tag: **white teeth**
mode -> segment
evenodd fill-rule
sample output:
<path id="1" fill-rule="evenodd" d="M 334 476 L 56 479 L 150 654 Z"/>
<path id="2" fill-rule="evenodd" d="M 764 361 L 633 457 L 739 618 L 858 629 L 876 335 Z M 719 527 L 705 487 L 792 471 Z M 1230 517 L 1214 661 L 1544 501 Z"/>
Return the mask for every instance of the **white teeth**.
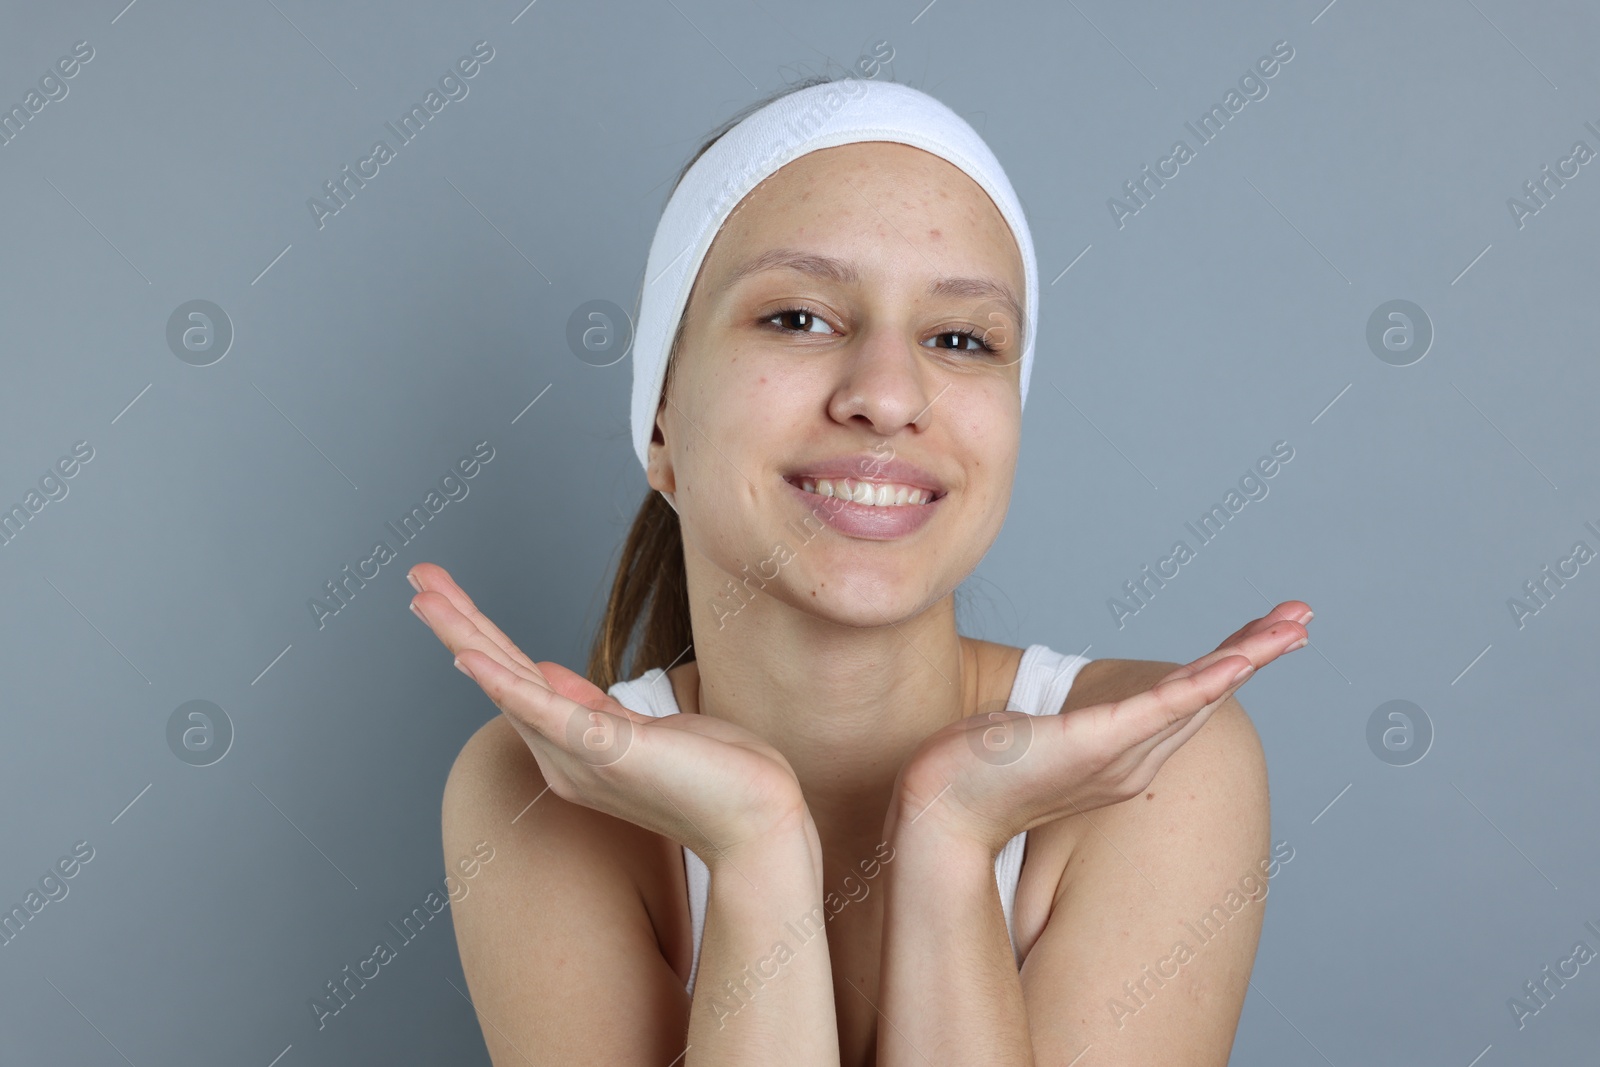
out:
<path id="1" fill-rule="evenodd" d="M 898 484 L 861 482 L 848 479 L 821 479 L 801 478 L 798 485 L 806 492 L 825 497 L 833 497 L 869 506 L 897 506 L 920 505 L 930 502 L 933 495 L 931 491 Z"/>

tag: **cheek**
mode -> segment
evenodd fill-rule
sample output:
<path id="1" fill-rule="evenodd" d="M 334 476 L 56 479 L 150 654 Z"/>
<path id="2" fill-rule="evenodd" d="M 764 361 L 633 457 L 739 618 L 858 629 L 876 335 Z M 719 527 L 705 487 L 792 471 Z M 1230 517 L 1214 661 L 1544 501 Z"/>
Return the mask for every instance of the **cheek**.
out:
<path id="1" fill-rule="evenodd" d="M 971 476 L 979 495 L 990 499 L 1003 497 L 1008 493 L 1015 470 L 1020 438 L 1015 410 L 995 405 L 971 409 L 959 423 L 963 432 L 962 448 L 970 458 Z"/>
<path id="2" fill-rule="evenodd" d="M 679 479 L 721 494 L 725 504 L 729 499 L 726 494 L 737 491 L 749 494 L 784 442 L 792 439 L 795 413 L 798 408 L 796 385 L 778 369 L 761 366 L 757 355 L 729 354 L 721 366 L 698 379 L 687 392 L 693 403 L 683 402 L 679 420 L 681 431 Z"/>
<path id="3" fill-rule="evenodd" d="M 722 389 L 728 406 L 725 412 L 729 427 L 738 427 L 728 434 L 732 445 L 759 458 L 780 452 L 793 443 L 801 420 L 820 406 L 814 399 L 819 384 L 803 368 L 780 366 L 753 356 L 729 367 Z"/>

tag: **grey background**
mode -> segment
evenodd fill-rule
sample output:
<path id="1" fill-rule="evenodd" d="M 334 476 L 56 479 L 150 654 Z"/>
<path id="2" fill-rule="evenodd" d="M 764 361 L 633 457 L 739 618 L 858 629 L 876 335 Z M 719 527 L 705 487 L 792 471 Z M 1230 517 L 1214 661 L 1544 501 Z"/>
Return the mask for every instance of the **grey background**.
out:
<path id="1" fill-rule="evenodd" d="M 1505 202 L 1600 124 L 1596 9 L 1578 2 L 1112 4 L 834 3 L 797 7 L 756 0 L 325 5 L 294 1 L 25 4 L 0 8 L 0 102 L 10 108 L 80 39 L 95 56 L 0 154 L 4 388 L 0 392 L 0 503 L 9 509 L 80 439 L 95 456 L 1 553 L 0 901 L 9 909 L 79 839 L 96 855 L 0 954 L 0 1061 L 25 1064 L 487 1063 L 445 911 L 320 1032 L 307 1003 L 440 882 L 438 803 L 452 757 L 493 708 L 406 610 L 410 564 L 442 563 L 530 653 L 580 667 L 621 538 L 646 486 L 626 437 L 630 362 L 594 368 L 566 347 L 567 316 L 589 299 L 632 307 L 668 181 L 706 133 L 746 103 L 806 73 L 839 71 L 887 40 L 893 78 L 933 92 L 971 120 L 1002 159 L 1027 211 L 1041 262 L 1041 338 L 1012 510 L 1001 538 L 961 596 L 967 633 L 1100 656 L 1190 660 L 1282 598 L 1314 605 L 1313 646 L 1254 679 L 1240 695 L 1263 737 L 1273 781 L 1274 837 L 1296 850 L 1276 878 L 1233 1064 L 1491 1065 L 1591 1063 L 1600 1044 L 1600 963 L 1589 964 L 1519 1032 L 1506 1001 L 1600 925 L 1594 656 L 1600 565 L 1588 565 L 1520 628 L 1506 602 L 1600 525 L 1594 432 L 1597 161 L 1519 228 Z M 1281 39 L 1296 54 L 1223 132 L 1119 230 L 1106 204 Z M 496 456 L 391 564 L 320 629 L 306 604 L 483 439 Z M 1150 603 L 1119 628 L 1106 604 L 1281 439 L 1295 457 Z M 306 204 L 481 39 L 494 59 L 320 231 Z M 1425 359 L 1391 367 L 1366 346 L 1367 316 L 1391 298 L 1417 302 L 1436 330 Z M 172 710 L 199 698 L 223 707 L 237 733 L 223 761 L 197 769 L 167 748 Z M 167 317 L 194 298 L 216 302 L 236 330 L 226 358 L 195 368 L 167 348 Z M 1391 767 L 1366 742 L 1372 712 L 1395 698 L 1419 704 L 1436 734 L 1421 762 Z"/>

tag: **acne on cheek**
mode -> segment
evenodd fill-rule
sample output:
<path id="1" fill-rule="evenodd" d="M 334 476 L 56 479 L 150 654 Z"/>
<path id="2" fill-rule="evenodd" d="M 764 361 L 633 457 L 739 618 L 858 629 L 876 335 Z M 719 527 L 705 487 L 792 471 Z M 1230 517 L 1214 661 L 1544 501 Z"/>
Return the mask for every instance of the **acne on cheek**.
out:
<path id="1" fill-rule="evenodd" d="M 749 384 L 746 391 L 746 403 L 750 405 L 749 410 L 759 410 L 758 405 L 767 403 L 767 395 L 770 391 L 770 386 L 767 376 L 761 375 L 757 382 Z"/>

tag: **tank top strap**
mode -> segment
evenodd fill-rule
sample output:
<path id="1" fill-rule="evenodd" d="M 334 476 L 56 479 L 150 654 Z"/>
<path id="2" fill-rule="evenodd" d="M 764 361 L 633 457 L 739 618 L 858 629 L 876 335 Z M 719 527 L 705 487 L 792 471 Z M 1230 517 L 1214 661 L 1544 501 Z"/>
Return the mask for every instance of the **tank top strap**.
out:
<path id="1" fill-rule="evenodd" d="M 1034 644 L 1025 649 L 1019 661 L 1007 708 L 1036 716 L 1058 714 L 1079 670 L 1090 660 L 1080 655 L 1058 653 L 1043 644 Z M 996 858 L 996 881 L 1006 926 L 1017 965 L 1021 966 L 1022 959 L 1018 952 L 1014 921 L 1014 901 L 1025 854 L 1027 832 L 1023 831 L 1010 839 L 1002 848 Z"/>
<path id="2" fill-rule="evenodd" d="M 693 943 L 694 947 L 690 974 L 686 984 L 686 991 L 692 998 L 697 974 L 709 895 L 709 869 L 702 859 L 694 852 L 685 847 L 682 849 L 689 899 Z"/>
<path id="3" fill-rule="evenodd" d="M 680 713 L 670 681 L 663 669 L 653 668 L 634 679 L 615 683 L 607 692 L 625 707 L 637 713 L 659 718 Z M 687 847 L 681 847 L 690 913 L 693 950 L 691 969 L 686 985 L 687 992 L 692 996 L 697 974 L 709 895 L 709 869 L 702 859 Z"/>
<path id="4" fill-rule="evenodd" d="M 1035 715 L 1049 715 L 1058 714 L 1080 669 L 1092 660 L 1082 655 L 1059 653 L 1042 644 L 1034 644 L 1025 650 L 1019 662 L 1017 676 L 1013 686 L 1010 707 Z"/>
<path id="5" fill-rule="evenodd" d="M 652 668 L 634 679 L 616 682 L 606 692 L 628 709 L 636 713 L 658 718 L 679 713 L 670 681 L 662 668 Z"/>

